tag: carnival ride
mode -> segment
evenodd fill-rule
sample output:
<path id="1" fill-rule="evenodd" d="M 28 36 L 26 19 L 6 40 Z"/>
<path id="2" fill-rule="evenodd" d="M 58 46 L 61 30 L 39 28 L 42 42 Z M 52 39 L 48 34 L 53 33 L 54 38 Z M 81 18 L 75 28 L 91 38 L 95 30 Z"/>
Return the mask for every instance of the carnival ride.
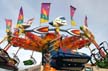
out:
<path id="1" fill-rule="evenodd" d="M 26 30 L 23 26 L 24 25 L 20 25 L 19 30 L 14 32 L 13 34 L 11 31 L 7 32 L 7 37 L 5 37 L 5 39 L 7 38 L 8 42 L 7 46 L 3 49 L 2 50 L 6 52 L 10 47 L 11 46 L 17 47 L 16 46 L 21 48 L 28 49 L 33 51 L 37 51 L 42 52 L 43 56 L 43 58 L 43 59 L 47 58 L 44 63 L 44 61 L 43 61 L 43 65 L 45 64 L 46 66 L 46 62 L 50 64 L 50 60 L 54 58 L 55 60 L 54 56 L 56 55 L 51 54 L 51 56 L 49 56 L 49 60 L 48 61 L 48 57 L 45 57 L 44 56 L 46 56 L 47 53 L 52 53 L 50 52 L 54 51 L 58 52 L 60 48 L 61 49 L 66 49 L 66 51 L 69 50 L 73 50 L 80 49 L 85 46 L 89 44 L 90 43 L 88 39 L 82 38 L 79 34 L 79 30 L 71 30 L 71 32 L 67 30 L 60 29 L 58 28 L 63 25 L 65 24 L 60 23 L 60 25 L 59 27 L 58 24 L 57 27 L 53 29 L 49 29 L 51 28 L 44 26 L 46 27 L 35 28 L 30 30 Z M 69 37 L 64 37 L 61 35 L 60 34 L 59 30 L 60 31 L 66 32 L 72 35 Z M 17 59 L 13 61 L 16 62 L 12 65 L 14 65 L 18 62 L 19 64 L 20 60 L 17 58 L 17 54 L 19 50 L 18 50 L 14 56 L 15 59 Z M 25 34 L 25 36 L 26 38 L 19 37 L 19 33 L 20 31 L 24 31 L 20 34 Z M 45 34 L 42 36 L 41 37 L 36 35 L 30 32 L 34 32 L 40 34 Z M 65 20 L 65 18 L 64 17 L 60 17 L 60 20 Z M 87 63 L 90 58 L 87 59 L 86 57 L 87 60 L 83 62 L 86 63 Z M 27 61 L 24 61 L 25 65 L 27 64 Z M 70 57 L 68 58 L 68 55 L 67 58 L 69 59 L 73 59 Z M 55 31 L 52 33 L 48 31 L 50 31 Z M 30 65 L 33 64 L 32 60 Z M 65 54 L 69 54 L 67 53 L 62 53 Z M 78 59 L 82 57 L 82 56 L 78 58 Z M 69 56 L 71 54 L 70 52 Z M 79 53 L 78 57 L 80 55 Z M 32 55 L 31 58 L 33 58 Z M 1 43 L 3 42 L 2 40 Z M 57 23 L 58 23 L 57 21 L 56 25 Z M 72 33 L 73 31 L 73 35 Z"/>
<path id="2" fill-rule="evenodd" d="M 101 68 L 108 68 L 108 51 L 107 47 L 108 49 L 108 45 L 107 41 L 104 41 L 100 43 L 99 46 L 100 47 L 98 52 L 97 49 L 95 49 L 91 50 L 91 55 L 92 59 L 90 61 L 93 66 L 96 65 Z M 103 50 L 106 56 L 106 57 L 103 58 L 101 55 L 100 50 Z"/>
<path id="3" fill-rule="evenodd" d="M 84 68 L 84 64 L 86 64 L 90 59 L 92 63 L 92 64 L 96 64 L 101 67 L 100 61 L 102 63 L 104 61 L 103 65 L 106 69 L 108 65 L 107 66 L 108 61 L 107 52 L 105 48 L 105 47 L 102 46 L 103 43 L 100 44 L 100 46 L 97 44 L 94 38 L 94 36 L 86 26 L 84 25 L 80 27 L 80 31 L 79 29 L 64 29 L 66 30 L 59 28 L 62 26 L 63 26 L 67 25 L 65 17 L 59 16 L 61 17 L 56 18 L 54 21 L 49 23 L 51 25 L 55 27 L 53 28 L 48 27 L 50 26 L 42 26 L 31 29 L 28 29 L 31 25 L 32 22 L 22 24 L 18 25 L 14 32 L 11 31 L 11 27 L 7 32 L 6 30 L 7 35 L 0 43 L 0 44 L 3 43 L 4 40 L 7 40 L 8 42 L 8 44 L 2 49 L 0 49 L 0 65 L 3 64 L 0 67 L 8 69 L 16 70 L 14 71 L 18 70 L 17 67 L 20 61 L 18 57 L 17 56 L 19 50 L 22 48 L 33 51 L 31 55 L 30 60 L 24 61 L 24 64 L 27 65 L 31 65 L 36 63 L 36 61 L 33 57 L 33 52 L 35 51 L 42 52 L 42 65 L 44 66 L 44 70 L 42 71 L 55 71 L 59 70 L 78 71 L 82 70 Z M 90 50 L 91 52 L 91 57 L 84 53 L 77 52 L 77 50 L 82 48 L 88 46 L 89 49 L 91 48 L 89 47 L 92 42 L 96 47 L 96 49 L 92 50 Z M 18 51 L 17 51 L 13 57 L 12 59 L 8 54 L 7 51 L 11 46 L 15 47 L 19 47 Z M 95 55 L 96 56 L 95 52 L 93 55 L 93 51 L 95 50 L 96 50 L 100 51 L 98 53 L 100 56 L 100 58 L 96 58 Z M 69 36 L 67 36 L 61 35 L 60 31 L 61 32 L 68 33 Z M 96 63 L 93 63 L 91 59 L 92 56 L 94 58 L 95 58 Z M 33 18 L 29 20 L 34 20 Z M 19 37 L 22 36 L 24 37 Z M 74 51 L 75 49 L 76 51 Z M 32 33 L 33 32 L 35 33 Z M 102 50 L 103 49 L 105 50 Z"/>
<path id="4" fill-rule="evenodd" d="M 96 40 L 95 40 L 93 35 L 89 30 L 88 32 L 88 28 L 84 26 L 83 29 L 81 26 L 81 30 L 86 33 L 86 35 L 89 39 L 95 46 L 96 48 L 92 50 L 91 50 L 89 46 L 89 49 L 91 53 L 91 61 L 90 59 L 91 64 L 97 66 L 101 68 L 108 68 L 108 50 L 107 52 L 108 48 L 108 44 L 107 41 L 104 41 L 98 45 L 96 42 Z M 90 34 L 91 34 L 91 35 L 90 36 Z"/>

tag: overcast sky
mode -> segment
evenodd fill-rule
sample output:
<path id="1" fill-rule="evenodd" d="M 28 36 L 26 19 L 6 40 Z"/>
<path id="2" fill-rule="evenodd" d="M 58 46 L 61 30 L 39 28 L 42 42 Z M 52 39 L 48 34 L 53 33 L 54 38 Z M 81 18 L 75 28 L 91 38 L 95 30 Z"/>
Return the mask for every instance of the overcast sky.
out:
<path id="1" fill-rule="evenodd" d="M 6 28 L 5 19 L 6 18 L 12 19 L 13 23 L 13 26 L 14 28 L 17 22 L 17 19 L 20 7 L 22 6 L 23 7 L 24 15 L 24 21 L 28 21 L 27 20 L 34 17 L 35 19 L 33 23 L 32 27 L 37 27 L 41 24 L 39 24 L 40 20 L 40 16 L 41 4 L 42 2 L 46 2 L 51 3 L 51 8 L 50 10 L 49 21 L 55 20 L 54 19 L 59 16 L 64 16 L 66 18 L 68 25 L 61 28 L 67 29 L 70 28 L 80 28 L 78 27 L 84 24 L 84 17 L 87 16 L 88 18 L 88 26 L 90 30 L 94 33 L 95 38 L 98 43 L 98 44 L 103 41 L 108 41 L 108 0 L 0 0 L 0 39 L 1 41 L 6 34 L 5 31 Z M 72 27 L 70 24 L 70 5 L 74 6 L 75 8 L 76 6 L 76 11 L 74 15 L 74 20 L 76 21 L 77 25 L 76 27 Z M 2 45 L 0 45 L 3 49 L 5 47 Z M 87 50 L 85 53 L 88 52 Z M 83 49 L 86 50 L 88 49 Z"/>
<path id="2" fill-rule="evenodd" d="M 1 31 L 0 34 L 1 34 L 0 37 L 1 38 L 4 36 L 5 32 L 5 26 L 6 26 L 5 22 L 5 18 L 7 18 L 12 19 L 13 23 L 13 26 L 16 25 L 17 21 L 17 19 L 20 7 L 22 6 L 23 7 L 24 15 L 24 20 L 26 21 L 34 16 L 35 20 L 33 23 L 33 27 L 36 26 L 36 28 L 39 24 L 40 16 L 41 3 L 44 2 L 49 2 L 51 3 L 51 7 L 50 12 L 49 21 L 51 21 L 55 19 L 56 17 L 60 16 L 64 16 L 66 19 L 68 23 L 68 27 L 67 25 L 66 28 L 71 27 L 73 26 L 70 26 L 70 13 L 69 9 L 70 10 L 69 6 L 72 5 L 75 7 L 76 7 L 76 11 L 74 17 L 74 19 L 77 23 L 77 29 L 81 24 L 82 26 L 84 22 L 84 18 L 87 14 L 88 18 L 88 24 L 89 28 L 94 34 L 97 40 L 100 42 L 103 40 L 108 40 L 107 38 L 108 34 L 108 28 L 107 30 L 108 23 L 107 25 L 108 21 L 107 19 L 108 15 L 108 0 L 1 0 L 0 5 L 0 24 L 1 22 L 0 31 Z M 76 28 L 75 26 L 74 28 Z"/>

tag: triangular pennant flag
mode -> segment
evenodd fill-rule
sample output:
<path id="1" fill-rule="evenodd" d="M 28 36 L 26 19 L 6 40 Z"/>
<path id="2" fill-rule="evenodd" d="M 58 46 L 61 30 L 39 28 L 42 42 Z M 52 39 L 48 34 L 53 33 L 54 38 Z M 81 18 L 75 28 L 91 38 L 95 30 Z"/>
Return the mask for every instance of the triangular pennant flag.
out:
<path id="1" fill-rule="evenodd" d="M 42 3 L 41 6 L 41 14 L 40 19 L 40 23 L 44 23 L 48 22 L 49 18 L 50 5 L 50 3 Z"/>
<path id="2" fill-rule="evenodd" d="M 18 27 L 24 22 L 24 18 L 22 6 L 20 9 L 18 18 L 17 23 L 17 27 Z"/>

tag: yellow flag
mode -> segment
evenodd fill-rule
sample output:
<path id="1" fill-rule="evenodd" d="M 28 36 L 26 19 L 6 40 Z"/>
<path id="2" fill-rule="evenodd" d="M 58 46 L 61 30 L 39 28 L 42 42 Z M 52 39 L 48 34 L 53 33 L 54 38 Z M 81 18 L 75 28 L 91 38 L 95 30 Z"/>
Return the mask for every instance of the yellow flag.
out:
<path id="1" fill-rule="evenodd" d="M 40 19 L 40 23 L 44 23 L 49 21 L 45 19 Z"/>
<path id="2" fill-rule="evenodd" d="M 72 26 L 76 26 L 76 22 L 73 20 L 71 20 L 71 24 Z"/>

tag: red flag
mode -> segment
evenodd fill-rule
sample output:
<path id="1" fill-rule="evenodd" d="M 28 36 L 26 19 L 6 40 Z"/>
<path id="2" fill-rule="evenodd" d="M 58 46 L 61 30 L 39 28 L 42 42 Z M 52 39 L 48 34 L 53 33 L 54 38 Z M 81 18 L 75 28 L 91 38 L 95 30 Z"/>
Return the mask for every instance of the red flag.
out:
<path id="1" fill-rule="evenodd" d="M 48 22 L 49 18 L 50 5 L 50 3 L 42 3 L 41 8 L 41 12 L 40 23 L 43 23 Z"/>
<path id="2" fill-rule="evenodd" d="M 84 24 L 87 28 L 88 27 L 87 20 L 87 16 L 85 16 Z"/>

